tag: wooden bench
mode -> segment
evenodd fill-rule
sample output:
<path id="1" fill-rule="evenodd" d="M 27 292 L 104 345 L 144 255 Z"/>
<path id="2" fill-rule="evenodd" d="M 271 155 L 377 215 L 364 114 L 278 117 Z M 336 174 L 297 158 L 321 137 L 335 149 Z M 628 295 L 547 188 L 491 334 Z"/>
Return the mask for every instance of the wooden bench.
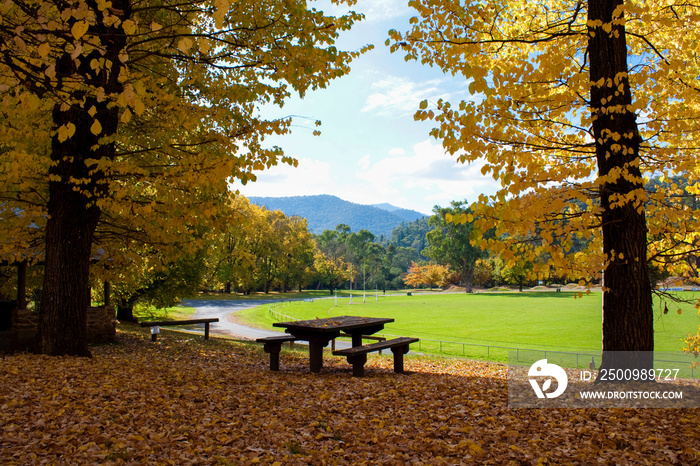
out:
<path id="1" fill-rule="evenodd" d="M 367 353 L 384 349 L 390 349 L 394 355 L 394 371 L 397 373 L 403 373 L 403 355 L 409 351 L 409 345 L 419 341 L 419 338 L 399 337 L 399 338 L 357 347 L 333 351 L 333 355 L 342 356 L 346 356 L 348 363 L 353 364 L 353 376 L 361 378 L 364 374 L 364 365 L 367 360 Z"/>
<path id="2" fill-rule="evenodd" d="M 141 327 L 150 327 L 173 326 L 184 325 L 201 324 L 205 324 L 204 340 L 208 340 L 210 331 L 210 323 L 215 322 L 219 322 L 219 318 L 205 318 L 201 319 L 180 320 L 168 321 L 149 321 L 140 323 Z M 157 341 L 158 332 L 152 331 L 151 336 L 152 341 Z"/>
<path id="3" fill-rule="evenodd" d="M 362 339 L 367 339 L 377 341 L 379 342 L 386 341 L 385 337 L 376 336 L 372 335 L 362 335 Z M 331 350 L 335 352 L 336 346 L 336 339 L 333 339 L 331 343 Z M 338 337 L 341 337 L 352 338 L 352 335 L 350 334 L 341 333 Z M 381 355 L 382 350 L 379 350 L 379 354 Z"/>
<path id="4" fill-rule="evenodd" d="M 264 351 L 270 354 L 270 371 L 279 371 L 279 356 L 282 344 L 286 342 L 290 342 L 290 347 L 296 339 L 293 335 L 281 335 L 279 336 L 275 336 L 255 339 L 259 343 L 264 343 Z"/>

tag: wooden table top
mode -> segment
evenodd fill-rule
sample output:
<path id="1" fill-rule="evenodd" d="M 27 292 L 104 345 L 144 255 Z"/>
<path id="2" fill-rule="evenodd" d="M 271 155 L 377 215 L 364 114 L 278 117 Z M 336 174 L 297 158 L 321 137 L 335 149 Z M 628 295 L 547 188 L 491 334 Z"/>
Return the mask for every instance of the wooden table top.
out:
<path id="1" fill-rule="evenodd" d="M 273 326 L 285 328 L 288 330 L 303 330 L 321 333 L 340 331 L 351 331 L 354 329 L 360 329 L 384 324 L 394 322 L 394 318 L 380 318 L 349 316 L 330 317 L 329 318 L 298 321 L 273 323 Z"/>

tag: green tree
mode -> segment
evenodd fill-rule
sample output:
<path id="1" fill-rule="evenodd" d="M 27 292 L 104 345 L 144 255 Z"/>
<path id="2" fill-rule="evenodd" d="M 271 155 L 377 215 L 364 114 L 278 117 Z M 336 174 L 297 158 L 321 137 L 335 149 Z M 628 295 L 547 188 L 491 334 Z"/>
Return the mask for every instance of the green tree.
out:
<path id="1" fill-rule="evenodd" d="M 530 280 L 533 264 L 528 261 L 520 261 L 522 262 L 508 263 L 501 271 L 501 278 L 510 284 L 517 284 L 518 286 L 519 292 L 523 292 L 523 286 Z"/>
<path id="2" fill-rule="evenodd" d="M 409 247 L 396 247 L 392 242 L 386 249 L 386 254 L 384 260 L 384 267 L 386 271 L 386 278 L 390 288 L 399 289 L 404 286 L 404 279 L 410 268 L 413 262 L 419 262 L 422 257 L 416 249 Z"/>
<path id="3" fill-rule="evenodd" d="M 133 311 L 135 304 L 144 304 L 151 305 L 158 309 L 164 309 L 178 304 L 181 299 L 194 295 L 201 287 L 206 270 L 203 253 L 194 256 L 181 258 L 156 271 L 146 271 L 141 275 L 139 281 L 131 280 L 123 280 L 114 284 L 112 288 L 113 302 L 117 308 L 117 318 L 121 321 L 135 321 Z M 123 270 L 120 276 L 124 277 L 125 274 Z"/>
<path id="4" fill-rule="evenodd" d="M 361 279 L 363 286 L 377 284 L 379 278 L 382 259 L 385 254 L 385 248 L 375 241 L 375 236 L 367 230 L 362 229 L 357 232 L 350 233 L 347 237 L 345 241 L 348 248 L 349 258 L 353 263 L 359 279 Z"/>
<path id="5" fill-rule="evenodd" d="M 427 246 L 426 239 L 426 234 L 432 229 L 429 223 L 429 217 L 424 217 L 413 222 L 403 223 L 392 230 L 391 234 L 390 243 L 394 244 L 397 247 L 410 247 L 420 252 Z"/>
<path id="6" fill-rule="evenodd" d="M 495 242 L 538 234 L 541 240 L 535 255 L 547 250 L 551 261 L 541 267 L 534 263 L 532 275 L 547 273 L 551 265 L 558 276 L 600 277 L 605 270 L 603 317 L 603 367 L 650 367 L 649 352 L 653 350 L 652 302 L 647 265 L 649 254 L 647 233 L 669 236 L 697 233 L 698 223 L 691 211 L 677 209 L 660 196 L 644 190 L 644 173 L 683 174 L 697 187 L 697 138 L 700 122 L 697 94 L 700 63 L 695 58 L 698 6 L 687 2 L 602 0 L 583 2 L 549 0 L 542 2 L 513 1 L 477 2 L 411 0 L 418 14 L 407 34 L 391 31 L 392 50 L 403 50 L 408 57 L 467 78 L 472 96 L 454 106 L 441 100 L 432 109 L 423 101 L 415 119 L 432 119 L 438 124 L 431 134 L 462 162 L 484 160 L 483 173 L 492 173 L 504 186 L 492 199 L 482 195 L 474 212 L 480 219 L 475 226 L 483 231 L 496 225 L 496 238 L 490 246 L 513 250 Z M 567 254 L 576 236 L 592 241 L 579 254 Z M 612 359 L 620 351 L 636 352 L 636 360 L 623 362 Z M 514 255 L 503 259 L 514 263 Z"/>
<path id="7" fill-rule="evenodd" d="M 437 206 L 433 209 L 434 215 L 430 217 L 429 221 L 433 229 L 426 235 L 428 247 L 421 253 L 441 264 L 449 264 L 458 274 L 468 293 L 473 291 L 472 287 L 474 271 L 477 260 L 487 257 L 487 253 L 479 247 L 472 244 L 473 222 L 457 223 L 448 220 L 447 213 L 451 216 L 472 215 L 471 210 L 462 202 L 453 201 L 448 209 Z"/>
<path id="8" fill-rule="evenodd" d="M 264 120 L 257 110 L 266 103 L 280 106 L 294 92 L 302 95 L 309 89 L 324 87 L 332 79 L 349 72 L 348 63 L 358 52 L 346 53 L 332 46 L 340 33 L 361 17 L 353 13 L 340 17 L 327 16 L 299 1 L 148 1 L 137 4 L 129 0 L 59 2 L 46 0 L 33 2 L 7 2 L 1 5 L 0 91 L 4 110 L 0 123 L 3 141 L 1 177 L 8 209 L 22 209 L 19 227 L 34 224 L 42 228 L 45 268 L 37 350 L 47 354 L 88 355 L 85 312 L 89 299 L 89 271 L 95 233 L 101 220 L 129 217 L 129 228 L 140 224 L 159 241 L 158 226 L 175 225 L 165 231 L 186 235 L 188 222 L 211 224 L 219 210 L 217 205 L 232 176 L 245 182 L 256 180 L 253 172 L 282 162 L 295 163 L 278 148 L 264 148 L 263 141 L 267 135 L 287 133 L 291 118 Z M 211 200 L 199 205 L 189 202 L 197 191 Z M 27 231 L 16 231 L 5 238 L 24 238 Z"/>

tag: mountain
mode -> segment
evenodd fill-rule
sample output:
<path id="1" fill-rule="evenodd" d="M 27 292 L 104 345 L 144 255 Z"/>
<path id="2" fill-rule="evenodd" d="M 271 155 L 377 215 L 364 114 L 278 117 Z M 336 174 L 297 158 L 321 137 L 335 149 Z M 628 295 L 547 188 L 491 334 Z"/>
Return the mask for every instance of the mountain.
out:
<path id="1" fill-rule="evenodd" d="M 338 224 L 346 224 L 354 231 L 365 229 L 371 232 L 376 236 L 383 235 L 389 236 L 395 227 L 405 222 L 410 222 L 425 216 L 424 214 L 414 211 L 397 207 L 390 204 L 366 205 L 352 203 L 330 195 L 315 195 L 313 196 L 276 197 L 249 197 L 250 202 L 265 207 L 269 210 L 279 210 L 288 216 L 299 216 L 307 219 L 309 230 L 317 234 L 325 230 L 334 230 Z"/>
<path id="2" fill-rule="evenodd" d="M 426 214 L 421 213 L 413 210 L 400 208 L 387 203 L 380 204 L 375 204 L 370 207 L 375 207 L 392 213 L 398 216 L 403 218 L 409 222 L 413 222 L 419 219 L 426 217 Z"/>
<path id="3" fill-rule="evenodd" d="M 374 207 L 378 207 L 377 208 L 391 212 L 393 212 L 397 210 L 400 210 L 400 208 L 387 203 L 384 203 L 380 204 L 374 204 L 370 206 Z"/>

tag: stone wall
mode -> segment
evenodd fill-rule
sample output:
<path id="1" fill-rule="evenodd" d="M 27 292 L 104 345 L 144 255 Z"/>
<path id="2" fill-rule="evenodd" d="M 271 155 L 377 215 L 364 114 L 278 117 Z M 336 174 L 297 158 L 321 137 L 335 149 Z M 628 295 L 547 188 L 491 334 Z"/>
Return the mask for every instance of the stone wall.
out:
<path id="1" fill-rule="evenodd" d="M 88 308 L 87 315 L 87 321 L 88 341 L 91 343 L 105 343 L 114 341 L 116 333 L 116 312 L 114 306 L 105 306 L 101 307 L 94 307 Z"/>
<path id="2" fill-rule="evenodd" d="M 5 344 L 0 344 L 0 348 L 15 350 L 29 350 L 33 349 L 35 342 L 38 323 L 38 313 L 36 312 L 24 309 L 16 309 L 12 311 L 12 325 L 9 331 L 9 345 Z M 92 307 L 87 310 L 87 335 L 89 343 L 105 343 L 114 341 L 116 332 L 116 326 L 115 309 L 112 305 L 107 307 Z"/>
<path id="3" fill-rule="evenodd" d="M 38 323 L 38 313 L 24 309 L 14 309 L 12 312 L 12 325 L 10 329 L 10 349 L 17 350 L 29 350 L 34 348 Z"/>

